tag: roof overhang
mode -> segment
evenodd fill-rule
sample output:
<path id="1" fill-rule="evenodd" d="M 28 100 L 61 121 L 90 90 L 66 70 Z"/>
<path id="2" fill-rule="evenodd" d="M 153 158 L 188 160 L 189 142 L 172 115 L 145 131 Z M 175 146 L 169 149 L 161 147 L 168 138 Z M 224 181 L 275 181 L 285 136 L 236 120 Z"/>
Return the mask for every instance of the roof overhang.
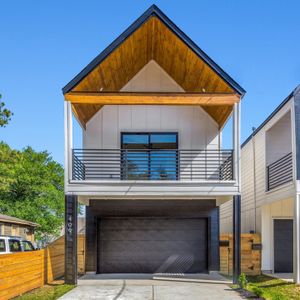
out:
<path id="1" fill-rule="evenodd" d="M 65 99 L 73 103 L 73 110 L 79 122 L 84 126 L 103 105 L 112 104 L 128 104 L 199 105 L 222 127 L 231 113 L 233 104 L 238 101 L 245 94 L 245 90 L 240 86 L 188 37 L 159 9 L 153 5 L 85 68 L 63 88 Z M 158 94 L 149 93 L 148 95 L 119 93 L 120 91 L 150 60 L 154 60 L 187 93 L 183 94 Z"/>

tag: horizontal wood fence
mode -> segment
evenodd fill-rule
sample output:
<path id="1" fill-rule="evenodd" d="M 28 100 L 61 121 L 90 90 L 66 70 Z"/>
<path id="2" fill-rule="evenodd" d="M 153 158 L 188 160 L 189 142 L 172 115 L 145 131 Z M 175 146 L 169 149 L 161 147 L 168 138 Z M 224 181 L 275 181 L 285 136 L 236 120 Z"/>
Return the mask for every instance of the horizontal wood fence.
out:
<path id="1" fill-rule="evenodd" d="M 241 272 L 247 275 L 257 275 L 261 274 L 261 239 L 259 234 L 241 234 Z M 232 234 L 220 234 L 220 273 L 227 275 L 232 275 L 232 269 L 233 247 L 233 238 Z"/>
<path id="2" fill-rule="evenodd" d="M 0 255 L 0 299 L 10 299 L 33 289 L 43 286 L 45 281 L 45 250 L 38 250 L 40 251 L 28 252 L 23 252 L 19 253 L 9 254 Z"/>
<path id="3" fill-rule="evenodd" d="M 17 296 L 32 290 L 61 277 L 64 275 L 65 256 L 64 251 L 65 246 L 64 235 L 42 250 L 0 255 L 0 299 L 2 300 L 11 299 Z M 85 240 L 84 235 L 78 235 L 78 274 L 84 273 L 84 252 L 85 246 L 84 242 Z"/>

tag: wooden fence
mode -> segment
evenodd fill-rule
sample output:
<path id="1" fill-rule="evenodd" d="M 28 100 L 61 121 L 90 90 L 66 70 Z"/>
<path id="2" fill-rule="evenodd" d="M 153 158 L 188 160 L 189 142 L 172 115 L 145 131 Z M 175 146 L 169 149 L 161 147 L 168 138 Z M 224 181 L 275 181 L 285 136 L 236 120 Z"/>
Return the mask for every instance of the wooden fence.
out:
<path id="1" fill-rule="evenodd" d="M 241 272 L 247 275 L 259 275 L 261 272 L 261 253 L 260 246 L 261 240 L 260 235 L 256 234 L 241 234 Z M 228 275 L 232 275 L 232 268 L 233 246 L 233 241 L 232 234 L 221 234 L 220 239 L 221 243 L 220 250 L 220 273 Z M 228 246 L 225 242 L 229 242 Z"/>
<path id="2" fill-rule="evenodd" d="M 42 286 L 46 283 L 49 283 L 63 276 L 64 272 L 65 257 L 64 250 L 65 245 L 63 236 L 55 241 L 43 250 L 0 255 L 0 299 L 3 300 L 10 299 L 29 291 Z M 78 235 L 78 273 L 84 273 L 84 242 L 85 240 L 84 235 Z"/>
<path id="3" fill-rule="evenodd" d="M 46 248 L 45 248 L 47 260 L 47 282 L 50 282 L 54 280 L 63 276 L 64 275 L 65 259 L 65 238 L 66 237 L 62 236 L 51 244 Z M 78 246 L 77 244 L 78 250 L 78 274 L 84 274 L 85 272 L 85 236 L 79 233 L 78 238 Z"/>
<path id="4" fill-rule="evenodd" d="M 38 250 L 40 251 L 28 252 L 23 252 L 11 254 L 5 254 L 0 256 L 0 299 L 10 299 L 35 288 L 37 288 L 43 285 L 45 281 L 45 250 Z"/>

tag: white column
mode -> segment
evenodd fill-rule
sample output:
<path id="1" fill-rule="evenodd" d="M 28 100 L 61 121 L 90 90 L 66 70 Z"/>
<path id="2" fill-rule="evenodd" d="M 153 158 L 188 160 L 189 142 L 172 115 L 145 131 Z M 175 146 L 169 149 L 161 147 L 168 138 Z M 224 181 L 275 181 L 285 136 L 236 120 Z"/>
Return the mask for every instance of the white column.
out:
<path id="1" fill-rule="evenodd" d="M 296 139 L 296 131 L 295 108 L 295 102 L 294 98 L 291 103 L 291 131 L 293 160 L 293 175 L 295 186 L 294 206 L 293 227 L 293 277 L 295 283 L 300 284 L 300 218 L 300 182 L 297 178 L 297 157 L 296 153 L 297 148 Z"/>
<path id="2" fill-rule="evenodd" d="M 73 135 L 72 114 L 72 109 L 71 104 L 69 101 L 65 101 L 64 104 L 64 147 L 65 149 L 64 154 L 64 158 L 65 168 L 64 166 L 65 174 L 65 192 L 69 181 L 72 177 L 72 157 L 73 139 Z"/>
<path id="3" fill-rule="evenodd" d="M 239 103 L 235 103 L 233 107 L 233 164 L 234 162 L 233 169 L 234 179 L 235 179 L 238 185 L 240 192 L 240 173 L 241 175 L 240 168 L 240 105 Z"/>
<path id="4" fill-rule="evenodd" d="M 293 271 L 294 282 L 298 284 L 300 283 L 300 195 L 298 192 L 294 200 L 294 250 L 294 258 L 293 260 L 294 264 Z"/>

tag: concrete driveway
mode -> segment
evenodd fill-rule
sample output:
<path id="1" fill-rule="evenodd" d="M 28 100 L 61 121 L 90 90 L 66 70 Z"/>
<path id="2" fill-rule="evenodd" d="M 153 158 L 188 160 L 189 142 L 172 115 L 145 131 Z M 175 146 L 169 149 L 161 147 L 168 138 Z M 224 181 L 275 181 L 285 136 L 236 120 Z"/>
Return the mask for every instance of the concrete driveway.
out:
<path id="1" fill-rule="evenodd" d="M 193 278 L 188 278 L 186 279 L 180 278 L 141 279 L 91 279 L 85 278 L 81 281 L 80 279 L 77 287 L 59 299 L 64 300 L 89 299 L 114 300 L 192 300 L 200 299 L 235 300 L 242 299 L 239 294 L 232 290 L 226 282 Z"/>

